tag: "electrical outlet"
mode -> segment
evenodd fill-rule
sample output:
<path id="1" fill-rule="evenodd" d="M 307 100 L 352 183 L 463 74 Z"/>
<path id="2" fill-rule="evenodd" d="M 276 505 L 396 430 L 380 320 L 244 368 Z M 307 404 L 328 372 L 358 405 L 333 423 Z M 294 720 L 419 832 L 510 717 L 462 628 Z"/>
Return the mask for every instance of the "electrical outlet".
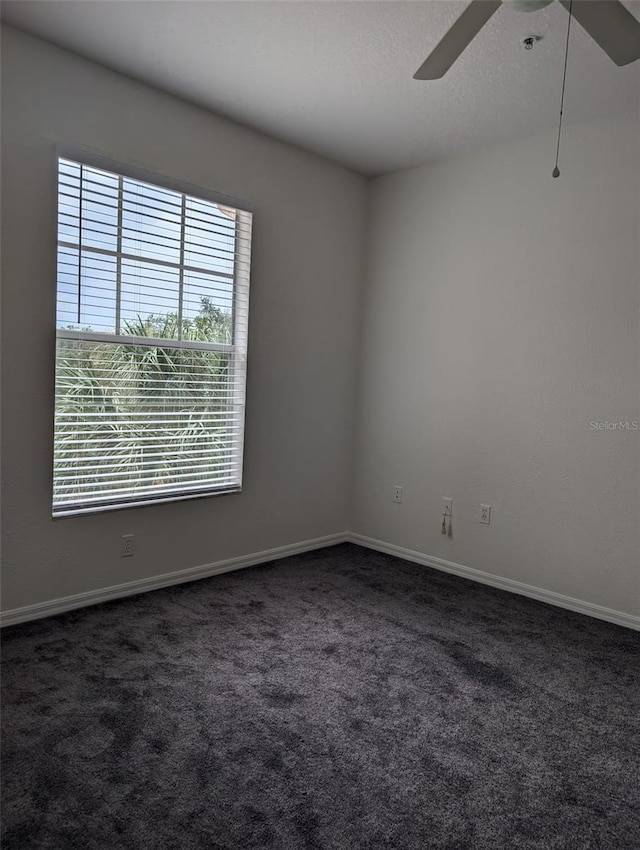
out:
<path id="1" fill-rule="evenodd" d="M 491 505 L 480 504 L 480 509 L 479 522 L 482 524 L 490 524 L 491 514 Z"/>
<path id="2" fill-rule="evenodd" d="M 134 534 L 125 534 L 121 536 L 121 548 L 120 553 L 121 557 L 130 557 L 134 555 Z"/>
<path id="3" fill-rule="evenodd" d="M 394 486 L 393 491 L 392 498 L 394 503 L 400 504 L 402 502 L 403 492 L 403 487 L 399 486 Z"/>

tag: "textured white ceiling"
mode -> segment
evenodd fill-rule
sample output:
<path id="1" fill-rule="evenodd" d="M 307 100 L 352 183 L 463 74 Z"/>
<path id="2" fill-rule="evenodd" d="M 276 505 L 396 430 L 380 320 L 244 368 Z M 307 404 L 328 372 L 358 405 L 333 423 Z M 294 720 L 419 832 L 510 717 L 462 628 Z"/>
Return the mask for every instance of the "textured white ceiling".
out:
<path id="1" fill-rule="evenodd" d="M 521 14 L 504 4 L 442 81 L 420 82 L 411 78 L 426 56 L 465 8 L 466 0 L 348 0 L 213 0 L 202 2 L 190 0 L 29 0 L 5 0 L 2 11 L 3 20 L 103 64 L 275 136 L 320 153 L 366 174 L 376 174 L 421 163 L 429 159 L 527 135 L 557 124 L 568 13 L 557 3 L 537 13 Z M 640 96 L 640 62 L 618 69 L 574 21 L 571 35 L 565 113 L 567 122 L 603 117 L 638 107 Z M 525 51 L 520 40 L 531 33 L 544 35 L 533 51 Z M 626 0 L 625 4 L 640 20 L 640 0 Z"/>

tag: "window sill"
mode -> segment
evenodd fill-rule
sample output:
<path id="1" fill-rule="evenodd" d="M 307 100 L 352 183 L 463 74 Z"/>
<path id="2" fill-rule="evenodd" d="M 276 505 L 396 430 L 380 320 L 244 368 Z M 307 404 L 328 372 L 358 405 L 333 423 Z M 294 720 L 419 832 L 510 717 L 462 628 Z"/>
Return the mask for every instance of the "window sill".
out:
<path id="1" fill-rule="evenodd" d="M 161 496 L 108 504 L 100 504 L 63 508 L 53 511 L 52 516 L 54 520 L 106 512 L 110 511 L 146 507 L 154 505 L 232 494 L 236 494 L 242 491 L 242 485 L 235 485 L 225 488 L 218 488 L 211 490 L 178 494 L 169 494 Z"/>

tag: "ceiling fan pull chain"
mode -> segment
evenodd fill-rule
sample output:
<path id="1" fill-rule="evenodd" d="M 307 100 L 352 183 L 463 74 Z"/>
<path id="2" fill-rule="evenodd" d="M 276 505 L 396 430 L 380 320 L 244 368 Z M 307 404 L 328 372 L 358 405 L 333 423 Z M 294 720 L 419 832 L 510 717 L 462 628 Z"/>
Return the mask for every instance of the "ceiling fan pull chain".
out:
<path id="1" fill-rule="evenodd" d="M 552 175 L 555 179 L 561 175 L 558 167 L 558 163 L 560 143 L 562 123 L 566 80 L 569 40 L 572 16 L 572 8 L 573 0 L 569 4 L 569 18 L 567 30 L 563 76 L 559 122 L 555 166 Z"/>

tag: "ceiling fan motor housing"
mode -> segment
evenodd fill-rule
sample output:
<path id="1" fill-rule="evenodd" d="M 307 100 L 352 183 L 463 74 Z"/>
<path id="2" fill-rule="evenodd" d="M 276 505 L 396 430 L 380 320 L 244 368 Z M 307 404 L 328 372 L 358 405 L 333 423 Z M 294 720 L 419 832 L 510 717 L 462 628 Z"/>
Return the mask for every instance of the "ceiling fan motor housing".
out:
<path id="1" fill-rule="evenodd" d="M 534 12 L 546 7 L 546 6 L 550 5 L 553 0 L 508 0 L 508 3 L 514 10 L 522 12 Z"/>

